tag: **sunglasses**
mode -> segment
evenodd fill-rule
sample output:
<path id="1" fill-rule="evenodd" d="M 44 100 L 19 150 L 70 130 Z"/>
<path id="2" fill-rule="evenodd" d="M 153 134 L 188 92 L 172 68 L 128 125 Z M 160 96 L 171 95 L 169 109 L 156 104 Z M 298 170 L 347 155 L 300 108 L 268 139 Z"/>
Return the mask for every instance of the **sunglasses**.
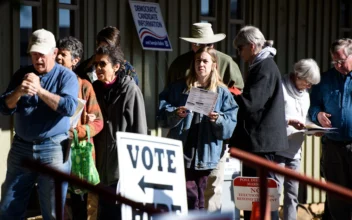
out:
<path id="1" fill-rule="evenodd" d="M 94 62 L 93 64 L 96 69 L 99 65 L 100 68 L 103 68 L 108 64 L 104 61 L 100 61 L 98 62 Z"/>
<path id="2" fill-rule="evenodd" d="M 193 43 L 193 45 L 198 46 L 196 47 L 205 46 L 209 47 L 213 45 L 212 43 L 206 44 Z"/>

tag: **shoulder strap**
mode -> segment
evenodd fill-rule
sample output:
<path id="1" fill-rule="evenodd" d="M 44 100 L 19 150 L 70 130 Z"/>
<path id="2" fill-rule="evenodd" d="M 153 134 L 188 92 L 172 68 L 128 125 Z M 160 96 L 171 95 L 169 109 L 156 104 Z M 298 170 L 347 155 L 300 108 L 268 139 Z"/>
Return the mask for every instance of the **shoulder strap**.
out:
<path id="1" fill-rule="evenodd" d="M 90 143 L 90 129 L 89 125 L 85 125 L 86 129 L 87 137 L 87 142 Z"/>
<path id="2" fill-rule="evenodd" d="M 79 142 L 78 140 L 78 136 L 77 131 L 76 129 L 73 129 L 74 137 L 73 138 L 74 146 L 77 147 Z"/>

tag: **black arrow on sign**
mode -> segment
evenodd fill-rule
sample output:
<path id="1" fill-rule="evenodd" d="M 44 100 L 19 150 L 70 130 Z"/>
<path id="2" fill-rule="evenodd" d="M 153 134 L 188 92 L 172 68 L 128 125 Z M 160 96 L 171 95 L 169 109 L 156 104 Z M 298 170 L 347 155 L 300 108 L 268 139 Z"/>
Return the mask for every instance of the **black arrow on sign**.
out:
<path id="1" fill-rule="evenodd" d="M 161 190 L 173 190 L 173 186 L 171 185 L 166 185 L 153 183 L 149 183 L 144 181 L 144 175 L 139 182 L 138 184 L 145 194 L 145 188 L 151 188 Z"/>

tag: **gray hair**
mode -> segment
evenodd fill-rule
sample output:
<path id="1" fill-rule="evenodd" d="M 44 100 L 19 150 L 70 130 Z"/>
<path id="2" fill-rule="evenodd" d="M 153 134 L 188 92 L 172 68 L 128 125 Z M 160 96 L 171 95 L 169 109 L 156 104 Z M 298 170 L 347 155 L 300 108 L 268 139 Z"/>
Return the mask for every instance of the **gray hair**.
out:
<path id="1" fill-rule="evenodd" d="M 57 44 L 57 48 L 60 50 L 67 50 L 71 52 L 72 60 L 76 58 L 81 58 L 83 54 L 83 46 L 81 42 L 76 38 L 71 36 L 67 37 L 65 37 L 59 40 Z"/>
<path id="2" fill-rule="evenodd" d="M 319 67 L 314 59 L 302 59 L 300 60 L 294 64 L 293 68 L 296 75 L 298 77 L 306 80 L 314 85 L 319 83 L 320 81 L 320 71 Z"/>
<path id="3" fill-rule="evenodd" d="M 260 30 L 256 27 L 252 26 L 244 26 L 239 32 L 235 38 L 233 42 L 233 46 L 236 48 L 250 43 L 255 45 L 256 47 L 256 52 L 260 51 L 263 48 L 267 46 L 271 46 L 275 43 L 271 40 L 266 40 L 264 36 Z"/>
<path id="4" fill-rule="evenodd" d="M 344 50 L 345 55 L 348 56 L 352 54 L 352 39 L 348 38 L 341 38 L 343 39 L 339 39 L 332 43 L 330 49 L 330 53 L 332 54 L 338 51 L 343 48 Z"/>

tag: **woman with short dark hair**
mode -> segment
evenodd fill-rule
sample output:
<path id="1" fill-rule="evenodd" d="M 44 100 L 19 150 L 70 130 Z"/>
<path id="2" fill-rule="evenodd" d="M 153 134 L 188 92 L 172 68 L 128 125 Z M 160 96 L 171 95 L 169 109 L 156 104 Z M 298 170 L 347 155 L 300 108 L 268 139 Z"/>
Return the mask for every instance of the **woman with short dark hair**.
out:
<path id="1" fill-rule="evenodd" d="M 73 138 L 73 130 L 77 131 L 78 140 L 85 140 L 87 137 L 87 125 L 88 125 L 91 138 L 91 143 L 93 143 L 93 137 L 103 129 L 103 120 L 102 113 L 98 104 L 92 84 L 88 81 L 79 77 L 78 77 L 79 89 L 78 98 L 82 99 L 86 101 L 85 107 L 83 111 L 80 119 L 76 128 L 70 128 L 70 137 Z M 77 38 L 70 36 L 61 39 L 58 41 L 57 46 L 59 50 L 56 59 L 57 63 L 61 64 L 71 70 L 73 70 L 80 60 L 83 53 L 83 45 Z M 87 219 L 87 217 L 96 218 L 97 208 L 97 202 L 98 200 L 96 194 L 91 193 L 87 193 L 80 195 L 76 194 L 69 189 L 70 195 L 72 215 L 73 220 Z M 93 157 L 95 160 L 95 146 L 92 150 Z M 88 208 L 90 211 L 88 214 Z"/>
<path id="2" fill-rule="evenodd" d="M 142 93 L 131 76 L 127 75 L 122 67 L 124 60 L 123 53 L 120 48 L 104 45 L 98 47 L 95 54 L 93 64 L 95 67 L 98 80 L 92 83 L 104 118 L 104 128 L 99 134 L 95 136 L 94 140 L 96 148 L 96 164 L 100 177 L 101 183 L 108 186 L 115 192 L 119 178 L 116 138 L 115 136 L 117 131 L 143 134 L 147 134 L 147 126 L 144 102 Z M 99 206 L 98 219 L 121 219 L 120 207 L 113 202 L 106 201 L 104 198 L 99 198 Z"/>

